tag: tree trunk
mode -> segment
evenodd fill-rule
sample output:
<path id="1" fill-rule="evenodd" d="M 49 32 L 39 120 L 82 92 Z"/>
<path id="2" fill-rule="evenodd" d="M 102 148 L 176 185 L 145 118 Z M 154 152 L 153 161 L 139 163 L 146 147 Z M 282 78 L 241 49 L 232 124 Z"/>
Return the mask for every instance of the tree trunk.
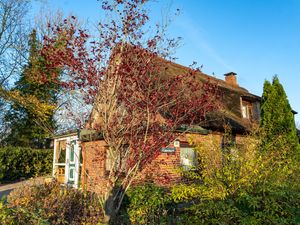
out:
<path id="1" fill-rule="evenodd" d="M 105 201 L 104 214 L 104 223 L 106 224 L 110 224 L 110 222 L 112 222 L 115 218 L 116 214 L 115 209 L 115 204 L 113 198 L 114 197 L 110 197 Z"/>
<path id="2" fill-rule="evenodd" d="M 112 224 L 113 220 L 114 221 L 117 214 L 116 209 L 116 201 L 114 200 L 115 196 L 115 189 L 114 187 L 110 187 L 108 191 L 105 199 L 104 208 L 104 221 L 102 221 L 106 224 Z"/>

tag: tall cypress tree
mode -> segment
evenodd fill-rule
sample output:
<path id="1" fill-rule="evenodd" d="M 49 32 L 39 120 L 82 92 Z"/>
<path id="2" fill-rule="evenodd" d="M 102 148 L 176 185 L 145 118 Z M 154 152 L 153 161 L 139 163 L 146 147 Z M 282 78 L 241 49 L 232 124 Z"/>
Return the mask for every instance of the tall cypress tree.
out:
<path id="1" fill-rule="evenodd" d="M 283 87 L 279 81 L 278 77 L 274 75 L 272 85 L 269 81 L 265 81 L 264 85 L 264 89 L 262 97 L 261 108 L 261 120 L 260 125 L 264 132 L 265 132 L 263 145 L 269 149 L 280 150 L 280 148 L 290 147 L 296 151 L 298 148 L 298 143 L 297 132 L 293 113 L 286 94 Z"/>
<path id="2" fill-rule="evenodd" d="M 272 118 L 272 110 L 273 104 L 272 99 L 273 101 L 272 95 L 274 94 L 272 84 L 268 81 L 266 80 L 264 84 L 263 93 L 261 103 L 261 116 L 260 125 L 262 128 L 263 126 L 265 130 L 269 130 L 272 125 L 270 122 L 271 122 Z"/>
<path id="3" fill-rule="evenodd" d="M 10 127 L 10 134 L 4 139 L 4 143 L 7 145 L 41 148 L 47 147 L 47 139 L 55 129 L 54 112 L 53 110 L 44 121 L 39 120 L 36 115 L 20 105 L 16 104 L 13 104 L 10 111 L 6 114 L 5 119 Z M 22 95 L 29 95 L 34 96 L 41 102 L 52 105 L 55 105 L 57 101 L 57 94 L 59 90 L 59 85 L 54 82 L 39 83 L 37 77 L 43 75 L 47 74 L 47 72 L 43 66 L 44 60 L 39 53 L 40 43 L 37 41 L 35 29 L 31 34 L 29 45 L 30 45 L 29 60 L 22 73 L 19 79 L 15 84 L 14 89 L 18 91 Z"/>

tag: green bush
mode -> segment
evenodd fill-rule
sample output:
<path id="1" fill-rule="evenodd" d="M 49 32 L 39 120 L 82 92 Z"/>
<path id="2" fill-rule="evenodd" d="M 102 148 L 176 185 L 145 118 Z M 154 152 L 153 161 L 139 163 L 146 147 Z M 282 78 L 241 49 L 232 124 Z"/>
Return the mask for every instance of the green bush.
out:
<path id="1" fill-rule="evenodd" d="M 300 184 L 299 179 L 294 173 L 295 177 L 290 177 L 290 181 L 280 185 L 275 185 L 271 183 L 259 183 L 255 188 L 248 192 L 242 191 L 235 195 L 228 195 L 223 198 L 216 197 L 208 198 L 204 194 L 202 198 L 198 195 L 185 201 L 179 201 L 175 193 L 169 194 L 168 190 L 157 186 L 148 184 L 131 188 L 123 204 L 117 224 L 159 224 L 196 225 L 216 224 L 221 225 L 234 224 L 239 225 L 290 224 L 300 224 Z"/>
<path id="2" fill-rule="evenodd" d="M 188 172 L 185 179 L 190 179 L 190 182 L 174 185 L 171 190 L 170 195 L 166 190 L 150 185 L 146 185 L 133 188 L 128 192 L 128 206 L 123 208 L 127 209 L 123 215 L 128 215 L 128 220 L 123 220 L 123 224 L 176 224 L 180 225 L 209 224 L 218 224 L 222 225 L 233 224 L 249 225 L 256 224 L 300 224 L 300 170 L 299 163 L 285 154 L 289 149 L 284 149 L 274 152 L 263 152 L 259 151 L 260 142 L 251 137 L 244 140 L 244 145 L 240 146 L 232 146 L 231 152 L 223 152 L 219 147 L 219 143 L 205 143 L 205 146 L 197 145 L 195 149 L 201 157 L 202 161 L 202 170 L 200 175 L 193 170 Z"/>
<path id="3" fill-rule="evenodd" d="M 97 196 L 94 194 L 80 190 L 61 186 L 61 185 L 55 182 L 51 182 L 53 183 L 30 187 L 24 187 L 15 190 L 8 196 L 6 205 L 0 204 L 0 224 L 16 224 L 20 225 L 24 224 L 61 224 L 99 224 L 103 217 L 100 202 Z"/>
<path id="4" fill-rule="evenodd" d="M 297 190 L 290 187 L 273 187 L 268 190 L 262 190 L 259 186 L 257 191 L 239 196 L 233 196 L 222 199 L 194 199 L 193 204 L 189 207 L 182 208 L 181 212 L 176 214 L 178 224 L 218 224 L 222 225 L 233 224 L 249 225 L 280 224 L 300 224 L 300 194 L 299 189 Z"/>
<path id="5" fill-rule="evenodd" d="M 0 202 L 0 223 L 3 224 L 8 224 L 13 225 L 18 224 L 22 225 L 23 224 L 27 224 L 32 225 L 37 224 L 50 225 L 50 223 L 49 222 L 44 220 L 37 215 L 33 213 L 29 212 L 25 209 L 20 207 L 11 208 L 6 205 L 2 202 Z"/>
<path id="6" fill-rule="evenodd" d="M 6 182 L 13 181 L 17 180 L 21 178 L 27 178 L 34 177 L 51 173 L 52 168 L 53 154 L 53 150 L 47 149 L 36 149 L 16 147 L 7 147 L 3 148 L 0 148 L 0 182 Z"/>
<path id="7" fill-rule="evenodd" d="M 119 222 L 121 224 L 167 224 L 167 221 L 169 221 L 169 216 L 171 213 L 171 200 L 165 188 L 159 187 L 153 184 L 147 184 L 143 185 L 137 186 L 131 188 L 128 192 L 126 197 L 123 202 L 122 207 L 120 211 Z"/>
<path id="8" fill-rule="evenodd" d="M 190 183 L 177 185 L 172 188 L 171 196 L 177 206 L 184 205 L 186 207 L 177 208 L 176 218 L 177 224 L 240 224 L 244 225 L 249 224 L 300 224 L 300 179 L 299 175 L 300 171 L 299 162 L 288 154 L 292 149 L 288 146 L 277 151 L 261 151 L 260 147 L 261 139 L 250 136 L 243 140 L 243 145 L 237 146 L 233 146 L 227 151 L 222 150 L 216 143 L 195 143 L 195 149 L 201 157 L 202 168 L 201 175 L 197 177 L 193 171 L 189 171 L 189 178 L 197 178 L 199 182 Z M 275 142 L 282 141 L 278 137 Z"/>

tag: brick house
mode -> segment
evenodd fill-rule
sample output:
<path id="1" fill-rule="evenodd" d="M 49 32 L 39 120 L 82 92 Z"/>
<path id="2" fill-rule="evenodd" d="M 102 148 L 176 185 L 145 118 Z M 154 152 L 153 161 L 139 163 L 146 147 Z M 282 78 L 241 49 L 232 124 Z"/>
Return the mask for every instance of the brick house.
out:
<path id="1" fill-rule="evenodd" d="M 85 185 L 90 190 L 98 192 L 104 188 L 107 181 L 106 177 L 110 164 L 110 160 L 107 151 L 108 147 L 102 137 L 97 133 L 89 129 L 85 129 L 78 132 L 56 137 L 54 141 L 53 175 L 59 182 L 68 184 L 77 187 L 81 184 Z M 222 146 L 224 141 L 224 124 L 230 125 L 236 143 L 241 142 L 245 134 L 258 124 L 260 113 L 260 97 L 250 93 L 244 88 L 238 85 L 236 74 L 232 72 L 225 74 L 225 80 L 220 80 L 200 72 L 197 75 L 200 81 L 212 81 L 217 82 L 219 88 L 223 94 L 223 99 L 224 105 L 222 109 L 208 114 L 206 119 L 200 126 L 196 126 L 189 130 L 189 133 L 197 134 L 197 140 L 204 142 L 215 140 Z M 166 148 L 162 148 L 159 155 L 140 173 L 141 180 L 145 179 L 160 183 L 162 174 L 167 176 L 173 181 L 180 181 L 181 177 L 176 171 L 179 166 L 186 167 L 194 166 L 196 155 L 191 145 L 190 147 L 187 140 L 188 134 L 182 135 Z M 183 73 L 189 68 L 173 63 L 168 66 L 168 75 Z M 90 128 L 97 118 L 92 110 L 92 112 L 86 128 Z"/>

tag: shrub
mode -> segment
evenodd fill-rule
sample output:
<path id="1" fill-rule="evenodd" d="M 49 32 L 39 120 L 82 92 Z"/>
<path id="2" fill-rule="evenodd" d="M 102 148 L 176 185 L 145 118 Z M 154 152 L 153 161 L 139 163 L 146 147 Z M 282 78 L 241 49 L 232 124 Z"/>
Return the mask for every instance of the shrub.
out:
<path id="1" fill-rule="evenodd" d="M 21 178 L 27 178 L 34 177 L 51 173 L 52 168 L 53 154 L 53 150 L 47 149 L 36 149 L 16 147 L 6 147 L 4 148 L 0 148 L 0 182 L 6 182 L 13 181 L 17 180 Z"/>
<path id="2" fill-rule="evenodd" d="M 176 216 L 177 224 L 225 224 L 223 225 L 234 224 L 250 225 L 257 224 L 261 225 L 266 224 L 300 224 L 300 189 L 294 189 L 288 185 L 285 187 L 272 187 L 268 190 L 263 190 L 259 186 L 257 191 L 237 196 L 226 197 L 225 199 L 194 199 L 190 207 L 183 208 Z"/>
<path id="3" fill-rule="evenodd" d="M 0 222 L 1 224 L 5 224 L 16 225 L 14 224 L 23 225 L 28 224 L 32 225 L 39 224 L 46 225 L 50 224 L 49 222 L 44 220 L 37 215 L 33 213 L 29 212 L 25 209 L 20 207 L 11 208 L 6 205 L 2 202 L 0 202 Z"/>
<path id="4" fill-rule="evenodd" d="M 8 203 L 4 206 L 2 205 L 0 216 L 0 223 L 5 224 L 82 224 L 99 224 L 103 215 L 101 209 L 100 203 L 97 196 L 94 194 L 87 192 L 62 186 L 55 182 L 51 183 L 32 187 L 24 187 L 13 191 L 7 198 Z"/>
<path id="5" fill-rule="evenodd" d="M 119 223 L 124 224 L 167 224 L 168 218 L 171 211 L 171 206 L 170 208 L 171 200 L 167 193 L 166 189 L 156 186 L 153 184 L 144 184 L 146 185 L 135 186 L 131 188 L 128 192 L 126 197 L 123 202 L 121 210 L 120 209 Z"/>
<path id="6" fill-rule="evenodd" d="M 177 221 L 185 221 L 178 224 L 300 224 L 300 192 L 299 163 L 292 157 L 287 154 L 291 149 L 287 146 L 277 151 L 262 151 L 260 148 L 261 139 L 254 136 L 250 136 L 244 139 L 243 145 L 233 145 L 228 149 L 223 150 L 217 145 L 213 143 L 193 143 L 196 145 L 195 149 L 201 157 L 202 169 L 201 176 L 196 176 L 194 171 L 189 171 L 188 178 L 198 179 L 202 182 L 195 182 L 192 184 L 181 184 L 173 187 L 171 197 L 177 204 L 190 203 L 189 207 L 182 207 L 177 214 Z M 275 140 L 277 144 L 282 139 L 278 138 Z"/>

